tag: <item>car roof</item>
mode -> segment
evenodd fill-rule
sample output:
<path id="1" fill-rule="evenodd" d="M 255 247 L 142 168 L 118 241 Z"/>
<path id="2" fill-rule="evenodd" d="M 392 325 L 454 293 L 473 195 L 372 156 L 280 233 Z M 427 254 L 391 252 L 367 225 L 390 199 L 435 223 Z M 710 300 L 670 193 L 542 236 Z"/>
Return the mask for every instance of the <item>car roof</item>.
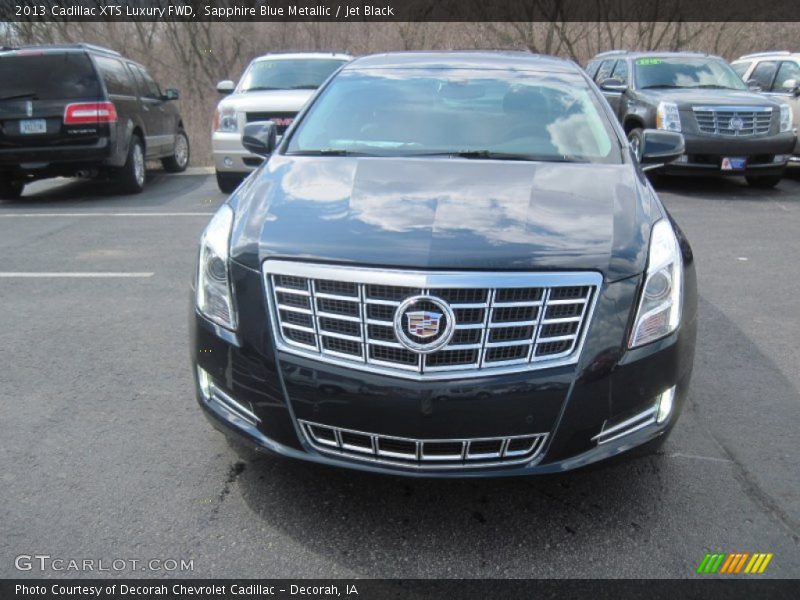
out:
<path id="1" fill-rule="evenodd" d="M 791 58 L 796 59 L 800 58 L 800 53 L 787 51 L 766 51 L 764 52 L 760 52 L 748 54 L 741 56 L 733 62 L 745 61 L 749 61 L 757 59 Z"/>
<path id="2" fill-rule="evenodd" d="M 721 59 L 721 57 L 716 55 L 706 53 L 686 51 L 681 52 L 667 51 L 637 51 L 613 50 L 595 55 L 592 60 L 608 59 L 615 58 L 632 58 L 630 59 L 653 57 L 673 57 L 696 58 L 702 58 Z"/>
<path id="3" fill-rule="evenodd" d="M 0 54 L 13 54 L 19 52 L 40 52 L 44 53 L 51 52 L 90 52 L 118 57 L 123 57 L 120 53 L 114 50 L 97 45 L 85 43 L 76 43 L 74 44 L 50 44 L 28 45 L 17 47 L 5 47 L 0 48 Z"/>
<path id="4" fill-rule="evenodd" d="M 310 59 L 308 60 L 336 59 L 346 61 L 352 60 L 352 56 L 344 53 L 328 52 L 290 52 L 285 53 L 272 53 L 263 55 L 255 58 L 252 62 L 257 62 L 267 60 L 271 60 Z"/>
<path id="5" fill-rule="evenodd" d="M 579 67 L 570 60 L 518 51 L 415 51 L 413 52 L 395 52 L 370 55 L 358 58 L 346 65 L 345 70 L 405 68 L 451 68 L 488 69 L 509 69 L 573 73 L 580 72 Z"/>

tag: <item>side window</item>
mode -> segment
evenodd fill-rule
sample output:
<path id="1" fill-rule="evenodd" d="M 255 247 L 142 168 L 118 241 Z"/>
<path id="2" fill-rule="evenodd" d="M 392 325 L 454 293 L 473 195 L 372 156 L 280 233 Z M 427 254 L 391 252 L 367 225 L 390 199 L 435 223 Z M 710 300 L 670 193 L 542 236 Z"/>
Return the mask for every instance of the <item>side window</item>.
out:
<path id="1" fill-rule="evenodd" d="M 585 69 L 590 78 L 594 79 L 595 76 L 600 63 L 600 61 L 596 60 L 591 60 L 587 65 Z"/>
<path id="2" fill-rule="evenodd" d="M 136 65 L 132 63 L 128 63 L 128 70 L 132 73 L 138 92 L 138 96 L 146 96 L 148 92 L 144 79 Z"/>
<path id="3" fill-rule="evenodd" d="M 133 82 L 127 70 L 121 61 L 108 57 L 96 56 L 95 60 L 101 74 L 105 82 L 109 95 L 118 95 L 131 96 L 135 95 L 134 86 Z"/>
<path id="4" fill-rule="evenodd" d="M 157 99 L 161 99 L 161 93 L 158 86 L 149 74 L 140 67 L 137 66 L 136 69 L 143 83 L 143 95 L 148 98 Z"/>
<path id="5" fill-rule="evenodd" d="M 753 61 L 744 61 L 742 62 L 738 62 L 731 65 L 731 66 L 734 71 L 740 78 L 744 79 L 745 74 L 749 68 Z"/>
<path id="6" fill-rule="evenodd" d="M 750 76 L 750 80 L 755 80 L 761 87 L 765 91 L 770 90 L 774 78 L 778 67 L 777 61 L 763 61 L 758 64 L 753 72 Z"/>
<path id="7" fill-rule="evenodd" d="M 789 92 L 794 87 L 800 84 L 800 66 L 793 61 L 781 61 L 773 86 L 771 91 L 778 92 Z M 786 85 L 793 82 L 789 80 L 794 80 L 794 85 Z"/>
<path id="8" fill-rule="evenodd" d="M 612 74 L 612 77 L 619 80 L 622 83 L 628 85 L 628 70 L 627 61 L 623 59 L 624 60 L 618 60 Z"/>
<path id="9" fill-rule="evenodd" d="M 615 62 L 613 59 L 609 59 L 602 62 L 598 71 L 595 77 L 595 82 L 599 84 L 600 83 L 611 76 Z"/>

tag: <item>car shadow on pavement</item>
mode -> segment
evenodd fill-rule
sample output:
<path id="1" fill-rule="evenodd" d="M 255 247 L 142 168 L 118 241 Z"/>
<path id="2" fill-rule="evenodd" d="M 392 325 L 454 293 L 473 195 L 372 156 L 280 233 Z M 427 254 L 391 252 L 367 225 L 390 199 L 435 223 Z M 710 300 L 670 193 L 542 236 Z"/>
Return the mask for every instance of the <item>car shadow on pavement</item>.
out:
<path id="1" fill-rule="evenodd" d="M 175 176 L 160 170 L 148 170 L 145 188 L 141 194 L 127 194 L 120 192 L 114 181 L 106 179 L 61 178 L 41 180 L 28 185 L 21 198 L 14 200 L 0 200 L 0 210 L 28 209 L 40 207 L 61 208 L 87 204 L 89 205 L 102 203 L 104 208 L 115 207 L 156 207 L 165 205 L 179 196 L 194 192 L 205 183 L 208 175 L 189 175 Z"/>
<path id="2" fill-rule="evenodd" d="M 714 200 L 719 199 L 732 201 L 741 200 L 760 200 L 800 201 L 800 189 L 796 186 L 800 178 L 800 168 L 788 170 L 782 181 L 774 188 L 757 188 L 749 186 L 743 177 L 713 177 L 650 175 L 651 183 L 658 193 L 668 193 L 686 196 L 701 197 L 705 200 Z"/>
<path id="3" fill-rule="evenodd" d="M 451 480 L 381 476 L 270 457 L 235 462 L 231 468 L 238 490 L 257 521 L 286 534 L 308 551 L 338 565 L 345 571 L 368 577 L 574 577 L 609 576 L 630 577 L 691 576 L 701 549 L 717 543 L 746 544 L 760 531 L 782 532 L 788 518 L 769 505 L 774 502 L 748 467 L 726 448 L 732 440 L 746 438 L 759 410 L 743 381 L 769 381 L 777 402 L 800 407 L 796 391 L 771 360 L 762 354 L 724 314 L 706 301 L 701 301 L 701 322 L 693 394 L 672 437 L 656 455 L 613 461 L 601 466 L 565 474 L 522 478 Z M 767 419 L 774 429 L 761 443 L 764 447 L 742 459 L 758 462 L 777 450 L 769 446 L 783 434 L 798 430 L 798 411 L 785 421 L 785 406 Z M 714 348 L 736 346 L 737 364 L 731 364 L 730 355 Z M 644 565 L 634 557 L 649 556 Z M 690 554 L 679 550 L 685 546 L 694 549 Z"/>

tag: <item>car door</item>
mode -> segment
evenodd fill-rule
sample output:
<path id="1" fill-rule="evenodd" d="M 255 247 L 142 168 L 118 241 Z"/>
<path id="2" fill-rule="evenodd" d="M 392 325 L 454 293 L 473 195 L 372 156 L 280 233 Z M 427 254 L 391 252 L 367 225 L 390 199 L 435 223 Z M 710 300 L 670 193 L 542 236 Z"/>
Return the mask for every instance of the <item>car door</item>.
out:
<path id="1" fill-rule="evenodd" d="M 629 82 L 629 78 L 627 61 L 625 59 L 617 60 L 610 78 L 619 80 L 620 83 L 627 86 Z M 624 92 L 618 92 L 606 91 L 604 93 L 610 104 L 615 114 L 619 117 L 621 113 L 621 105 L 623 101 Z"/>
<path id="2" fill-rule="evenodd" d="M 800 67 L 795 60 L 781 60 L 771 87 L 767 94 L 788 103 L 792 109 L 793 123 L 796 128 L 800 114 L 800 97 L 797 92 L 800 91 Z"/>
<path id="3" fill-rule="evenodd" d="M 172 136 L 166 134 L 165 113 L 165 102 L 162 97 L 159 87 L 144 69 L 135 63 L 129 63 L 129 67 L 136 73 L 136 77 L 140 87 L 140 94 L 144 121 L 148 130 L 146 136 L 147 158 L 163 156 L 171 151 L 171 145 L 174 141 Z"/>

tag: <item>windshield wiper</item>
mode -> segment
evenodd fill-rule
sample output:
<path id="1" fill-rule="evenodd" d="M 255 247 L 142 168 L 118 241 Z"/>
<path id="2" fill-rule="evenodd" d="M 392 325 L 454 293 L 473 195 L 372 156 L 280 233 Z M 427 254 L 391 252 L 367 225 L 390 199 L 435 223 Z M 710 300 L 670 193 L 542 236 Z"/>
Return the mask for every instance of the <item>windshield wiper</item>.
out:
<path id="1" fill-rule="evenodd" d="M 320 86 L 312 84 L 311 84 L 305 84 L 301 85 L 297 85 L 289 87 L 288 89 L 309 89 L 311 90 L 316 89 Z"/>
<path id="2" fill-rule="evenodd" d="M 254 86 L 256 87 L 251 87 L 244 90 L 242 91 L 244 92 L 259 91 L 272 91 L 281 89 L 285 89 L 283 88 L 274 87 L 266 86 Z"/>
<path id="3" fill-rule="evenodd" d="M 703 85 L 690 86 L 694 88 L 705 89 L 736 89 L 729 86 L 727 86 L 716 84 L 701 84 Z"/>
<path id="4" fill-rule="evenodd" d="M 409 153 L 406 157 L 426 157 L 445 156 L 458 158 L 475 159 L 505 160 L 516 161 L 547 162 L 579 162 L 574 159 L 565 156 L 537 155 L 530 154 L 501 152 L 486 150 L 461 150 L 459 151 L 444 151 L 425 153 Z"/>
<path id="5" fill-rule="evenodd" d="M 680 89 L 688 86 L 682 86 L 671 84 L 657 84 L 653 85 L 643 86 L 639 89 Z"/>
<path id="6" fill-rule="evenodd" d="M 377 155 L 362 152 L 358 152 L 344 149 L 326 148 L 327 149 L 309 150 L 305 150 L 290 152 L 285 153 L 291 156 L 349 156 L 364 157 L 375 156 Z"/>
<path id="7" fill-rule="evenodd" d="M 27 99 L 25 98 L 34 99 L 38 99 L 38 94 L 31 92 L 26 93 L 14 94 L 7 96 L 0 97 L 0 101 L 18 99 Z"/>

